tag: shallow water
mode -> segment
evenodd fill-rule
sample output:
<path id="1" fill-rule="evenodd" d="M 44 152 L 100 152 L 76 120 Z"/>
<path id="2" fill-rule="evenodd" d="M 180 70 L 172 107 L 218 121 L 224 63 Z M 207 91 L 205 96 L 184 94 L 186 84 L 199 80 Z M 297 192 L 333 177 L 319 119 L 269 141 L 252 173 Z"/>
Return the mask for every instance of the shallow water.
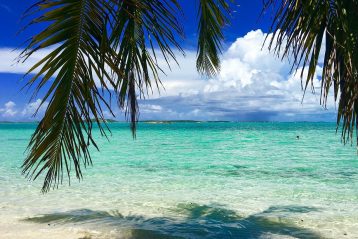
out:
<path id="1" fill-rule="evenodd" d="M 133 141 L 127 123 L 110 124 L 112 131 L 110 142 L 98 135 L 100 152 L 93 151 L 93 166 L 84 171 L 84 181 L 78 182 L 72 177 L 70 187 L 65 184 L 45 195 L 40 194 L 41 180 L 29 183 L 21 174 L 21 165 L 28 140 L 34 129 L 35 124 L 0 124 L 0 238 L 358 238 L 358 159 L 355 147 L 343 146 L 340 142 L 339 134 L 335 134 L 335 125 L 330 123 L 203 123 L 139 124 L 137 140 Z"/>

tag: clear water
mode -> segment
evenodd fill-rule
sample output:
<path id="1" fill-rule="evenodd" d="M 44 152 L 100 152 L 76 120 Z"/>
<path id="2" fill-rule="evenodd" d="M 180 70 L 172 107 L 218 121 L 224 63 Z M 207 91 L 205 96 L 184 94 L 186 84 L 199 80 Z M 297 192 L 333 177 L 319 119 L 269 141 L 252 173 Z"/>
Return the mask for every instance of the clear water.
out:
<path id="1" fill-rule="evenodd" d="M 110 124 L 113 134 L 109 141 L 98 135 L 101 152 L 93 152 L 94 166 L 84 171 L 84 181 L 79 183 L 73 178 L 70 187 L 65 184 L 45 195 L 40 194 L 41 181 L 29 182 L 22 176 L 20 168 L 28 140 L 34 129 L 35 124 L 0 124 L 0 238 L 232 238 L 358 238 L 358 158 L 355 147 L 341 145 L 339 135 L 335 134 L 335 125 L 330 123 L 202 123 L 140 124 L 137 140 L 133 141 L 127 123 Z"/>

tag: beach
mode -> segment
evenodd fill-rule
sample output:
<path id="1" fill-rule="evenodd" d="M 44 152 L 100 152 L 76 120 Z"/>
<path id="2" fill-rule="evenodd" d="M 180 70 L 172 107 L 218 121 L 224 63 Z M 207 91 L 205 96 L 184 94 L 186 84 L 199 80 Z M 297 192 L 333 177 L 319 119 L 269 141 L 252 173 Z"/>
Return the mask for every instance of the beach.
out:
<path id="1" fill-rule="evenodd" d="M 112 133 L 108 140 L 95 129 L 94 133 L 100 150 L 91 149 L 93 165 L 84 170 L 84 179 L 80 183 L 72 173 L 71 187 L 65 177 L 62 185 L 46 194 L 41 194 L 42 178 L 30 183 L 21 173 L 21 165 L 26 155 L 25 151 L 30 137 L 36 127 L 36 123 L 0 124 L 0 238 L 87 238 L 297 238 L 358 238 L 358 159 L 355 145 L 343 145 L 340 141 L 340 131 L 336 135 L 334 123 L 327 123 L 215 122 L 175 122 L 170 124 L 138 123 L 137 139 L 133 140 L 127 123 L 109 123 Z"/>

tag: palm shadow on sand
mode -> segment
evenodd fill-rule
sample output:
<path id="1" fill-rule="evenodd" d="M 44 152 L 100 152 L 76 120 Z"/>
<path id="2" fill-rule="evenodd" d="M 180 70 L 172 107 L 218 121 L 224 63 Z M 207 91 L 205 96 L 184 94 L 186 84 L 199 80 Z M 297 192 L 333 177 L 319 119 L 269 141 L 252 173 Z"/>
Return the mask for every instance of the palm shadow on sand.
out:
<path id="1" fill-rule="evenodd" d="M 25 219 L 25 221 L 36 223 L 59 224 L 84 224 L 103 225 L 129 232 L 125 238 L 134 239 L 163 239 L 186 238 L 221 238 L 225 239 L 234 238 L 252 239 L 257 238 L 270 238 L 271 235 L 291 236 L 295 238 L 322 238 L 319 234 L 311 230 L 299 227 L 285 220 L 281 220 L 279 215 L 283 215 L 289 213 L 306 213 L 319 210 L 317 208 L 297 206 L 273 206 L 262 212 L 245 217 L 238 216 L 235 211 L 222 208 L 220 205 L 200 205 L 194 203 L 180 204 L 174 209 L 172 213 L 184 215 L 184 218 L 159 217 L 147 218 L 143 216 L 124 216 L 117 212 L 111 212 L 95 211 L 87 209 L 76 210 L 63 213 L 54 213 Z M 90 236 L 85 238 L 91 238 Z"/>

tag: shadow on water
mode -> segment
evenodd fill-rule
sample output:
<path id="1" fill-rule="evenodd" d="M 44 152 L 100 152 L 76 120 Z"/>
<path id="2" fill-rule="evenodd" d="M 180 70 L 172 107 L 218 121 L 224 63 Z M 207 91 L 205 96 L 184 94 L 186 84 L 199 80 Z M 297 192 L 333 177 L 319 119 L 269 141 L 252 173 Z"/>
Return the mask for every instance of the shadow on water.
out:
<path id="1" fill-rule="evenodd" d="M 25 221 L 37 223 L 60 224 L 92 223 L 96 225 L 101 225 L 129 232 L 124 238 L 133 239 L 152 239 L 199 238 L 242 238 L 246 239 L 261 238 L 269 238 L 273 235 L 287 236 L 291 236 L 295 238 L 322 238 L 319 234 L 311 230 L 299 227 L 291 223 L 284 219 L 284 215 L 295 213 L 306 213 L 319 210 L 317 208 L 297 206 L 273 206 L 262 212 L 245 217 L 239 216 L 235 211 L 222 208 L 220 205 L 201 205 L 190 203 L 188 204 L 180 204 L 172 211 L 177 215 L 183 215 L 184 217 L 173 218 L 169 217 L 158 217 L 148 218 L 141 216 L 124 216 L 116 211 L 112 212 L 94 211 L 86 209 L 44 215 L 25 219 Z M 90 236 L 85 238 L 91 238 Z"/>

